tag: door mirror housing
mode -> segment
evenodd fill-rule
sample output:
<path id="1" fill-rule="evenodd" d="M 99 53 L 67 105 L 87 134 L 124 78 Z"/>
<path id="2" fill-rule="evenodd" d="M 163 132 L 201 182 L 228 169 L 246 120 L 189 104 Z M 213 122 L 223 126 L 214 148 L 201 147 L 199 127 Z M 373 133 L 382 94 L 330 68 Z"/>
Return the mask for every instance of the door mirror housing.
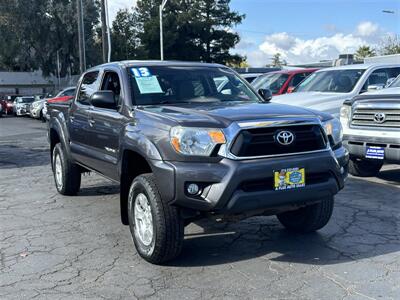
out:
<path id="1" fill-rule="evenodd" d="M 272 98 L 272 94 L 271 90 L 267 89 L 259 89 L 258 91 L 259 95 L 263 98 L 264 102 L 270 102 L 270 101 Z"/>
<path id="2" fill-rule="evenodd" d="M 105 90 L 101 91 L 98 91 L 93 94 L 90 98 L 90 103 L 95 107 L 111 109 L 116 109 L 117 107 L 115 101 L 115 96 L 113 91 Z"/>
<path id="3" fill-rule="evenodd" d="M 294 91 L 295 87 L 296 86 L 290 86 L 289 88 L 288 86 L 287 93 L 292 93 Z"/>
<path id="4" fill-rule="evenodd" d="M 373 85 L 368 85 L 367 91 L 370 92 L 370 91 L 374 91 L 378 90 L 383 89 L 385 85 L 383 84 L 371 84 Z"/>

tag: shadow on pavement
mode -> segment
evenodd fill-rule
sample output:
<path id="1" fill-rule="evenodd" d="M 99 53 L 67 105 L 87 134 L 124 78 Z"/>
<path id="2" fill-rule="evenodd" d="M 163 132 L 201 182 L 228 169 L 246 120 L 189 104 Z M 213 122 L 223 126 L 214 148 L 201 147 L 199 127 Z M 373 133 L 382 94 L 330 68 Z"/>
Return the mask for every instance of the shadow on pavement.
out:
<path id="1" fill-rule="evenodd" d="M 398 185 L 400 184 L 400 167 L 397 169 L 393 169 L 381 171 L 377 177 L 380 179 L 384 180 L 391 184 Z"/>
<path id="2" fill-rule="evenodd" d="M 50 164 L 50 159 L 49 148 L 45 147 L 30 148 L 18 145 L 8 145 L 2 144 L 0 147 L 0 169 L 9 169 L 29 167 L 40 166 Z"/>
<path id="3" fill-rule="evenodd" d="M 285 230 L 275 217 L 255 217 L 236 223 L 217 224 L 206 220 L 199 222 L 200 232 L 185 235 L 184 249 L 181 256 L 168 265 L 183 267 L 210 266 L 245 261 L 264 256 L 265 260 L 317 265 L 324 265 L 335 264 L 393 253 L 400 251 L 400 233 L 396 224 L 400 224 L 400 198 L 396 188 L 388 186 L 384 191 L 382 184 L 368 183 L 367 188 L 365 180 L 353 179 L 349 180 L 348 185 L 336 199 L 336 205 L 332 219 L 328 225 L 319 232 L 305 235 L 291 233 Z M 394 171 L 388 171 L 392 175 L 397 173 Z"/>

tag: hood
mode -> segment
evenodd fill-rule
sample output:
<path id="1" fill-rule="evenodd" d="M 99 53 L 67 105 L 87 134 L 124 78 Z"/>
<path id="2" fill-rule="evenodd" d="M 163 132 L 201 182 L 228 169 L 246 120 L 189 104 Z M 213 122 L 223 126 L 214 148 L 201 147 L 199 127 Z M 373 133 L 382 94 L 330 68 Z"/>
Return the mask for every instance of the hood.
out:
<path id="1" fill-rule="evenodd" d="M 400 95 L 400 87 L 395 87 L 389 88 L 391 87 L 383 89 L 374 91 L 363 93 L 363 95 L 396 95 Z"/>
<path id="2" fill-rule="evenodd" d="M 340 109 L 344 101 L 350 98 L 352 98 L 352 94 L 348 93 L 338 93 L 316 92 L 294 92 L 296 93 L 287 94 L 273 97 L 271 102 L 286 104 L 294 105 L 312 109 L 321 111 L 332 114 L 335 116 L 339 116 Z"/>
<path id="3" fill-rule="evenodd" d="M 272 103 L 260 103 L 238 102 L 231 101 L 231 102 L 188 103 L 176 105 L 160 105 L 140 107 L 141 110 L 155 113 L 159 116 L 169 119 L 178 123 L 183 126 L 220 127 L 228 127 L 232 122 L 248 120 L 260 120 L 270 118 L 284 118 L 291 119 L 306 118 L 315 119 L 325 117 L 312 111 L 297 107 Z"/>

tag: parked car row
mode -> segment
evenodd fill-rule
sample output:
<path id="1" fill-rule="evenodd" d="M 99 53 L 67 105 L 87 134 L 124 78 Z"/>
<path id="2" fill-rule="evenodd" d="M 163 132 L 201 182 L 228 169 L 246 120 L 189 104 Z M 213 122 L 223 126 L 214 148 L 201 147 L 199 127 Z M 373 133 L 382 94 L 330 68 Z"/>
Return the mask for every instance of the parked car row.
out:
<path id="1" fill-rule="evenodd" d="M 272 102 L 294 105 L 329 113 L 340 119 L 343 127 L 344 133 L 343 143 L 350 153 L 349 172 L 356 176 L 376 176 L 385 162 L 400 164 L 400 64 L 357 64 L 318 70 L 312 69 L 304 70 L 286 71 L 282 70 L 273 72 L 260 76 L 251 83 L 256 90 L 269 89 L 273 95 Z M 300 76 L 304 76 L 301 81 Z"/>
<path id="2" fill-rule="evenodd" d="M 67 102 L 72 99 L 76 89 L 75 87 L 68 87 L 58 93 L 55 97 L 33 96 L 8 96 L 4 99 L 0 100 L 0 116 L 3 114 L 18 116 L 29 116 L 35 119 L 39 119 L 45 122 L 48 118 L 47 113 L 47 104 L 57 102 Z"/>

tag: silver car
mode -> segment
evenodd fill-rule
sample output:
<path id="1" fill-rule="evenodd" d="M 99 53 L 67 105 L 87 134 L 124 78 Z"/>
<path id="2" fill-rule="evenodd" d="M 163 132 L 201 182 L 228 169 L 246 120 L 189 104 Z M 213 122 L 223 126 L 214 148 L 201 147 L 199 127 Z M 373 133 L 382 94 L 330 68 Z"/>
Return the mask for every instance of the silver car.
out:
<path id="1" fill-rule="evenodd" d="M 39 99 L 31 103 L 30 108 L 30 114 L 32 118 L 38 119 L 42 119 L 44 118 L 43 113 L 44 104 L 46 99 Z"/>

